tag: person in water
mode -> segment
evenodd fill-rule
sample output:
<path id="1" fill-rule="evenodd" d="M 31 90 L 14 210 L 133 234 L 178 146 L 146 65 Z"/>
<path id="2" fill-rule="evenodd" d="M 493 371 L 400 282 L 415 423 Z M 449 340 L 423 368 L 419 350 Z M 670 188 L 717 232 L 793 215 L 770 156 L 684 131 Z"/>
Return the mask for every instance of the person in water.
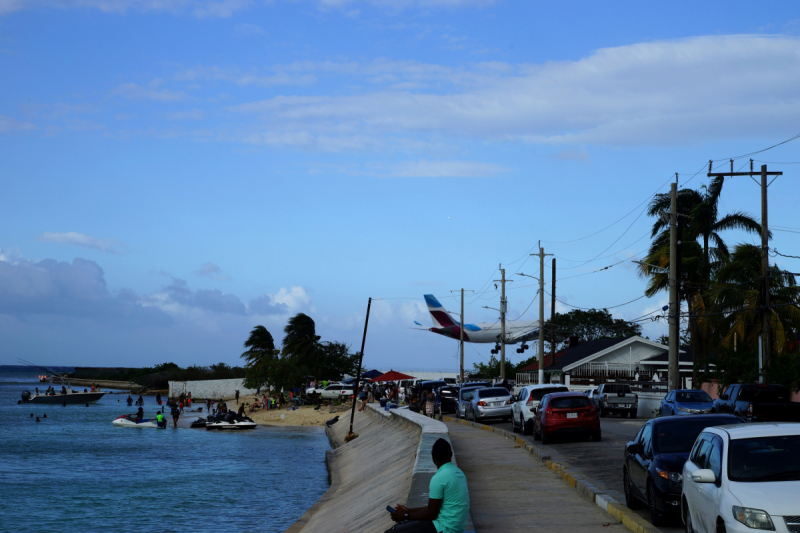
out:
<path id="1" fill-rule="evenodd" d="M 143 405 L 144 403 L 143 396 L 142 398 L 141 394 L 137 400 L 137 405 Z"/>
<path id="2" fill-rule="evenodd" d="M 157 426 L 159 428 L 166 428 L 166 420 L 163 414 L 159 411 L 158 411 L 156 416 Z"/>
<path id="3" fill-rule="evenodd" d="M 129 395 L 126 401 L 129 406 L 131 406 L 133 404 L 133 400 L 131 396 Z"/>
<path id="4" fill-rule="evenodd" d="M 171 413 L 173 420 L 174 427 L 177 428 L 178 418 L 179 420 L 180 415 L 180 411 L 177 405 L 173 404 L 172 408 Z"/>
<path id="5" fill-rule="evenodd" d="M 160 393 L 157 393 L 156 396 L 156 403 L 160 405 L 162 403 L 162 399 Z"/>

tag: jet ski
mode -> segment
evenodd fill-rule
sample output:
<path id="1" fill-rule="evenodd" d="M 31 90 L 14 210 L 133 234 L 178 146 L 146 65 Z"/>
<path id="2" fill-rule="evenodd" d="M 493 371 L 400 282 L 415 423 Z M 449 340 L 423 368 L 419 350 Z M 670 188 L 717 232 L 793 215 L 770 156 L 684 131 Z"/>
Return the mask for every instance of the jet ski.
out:
<path id="1" fill-rule="evenodd" d="M 206 430 L 247 430 L 254 429 L 258 426 L 253 420 L 246 416 L 240 416 L 234 413 L 228 413 L 208 417 L 206 425 Z"/>
<path id="2" fill-rule="evenodd" d="M 127 415 L 121 415 L 112 422 L 114 426 L 125 427 L 154 428 L 158 428 L 156 419 L 147 419 L 139 420 L 134 418 Z"/>
<path id="3" fill-rule="evenodd" d="M 205 428 L 207 424 L 207 419 L 205 418 L 198 417 L 191 423 L 190 428 Z"/>

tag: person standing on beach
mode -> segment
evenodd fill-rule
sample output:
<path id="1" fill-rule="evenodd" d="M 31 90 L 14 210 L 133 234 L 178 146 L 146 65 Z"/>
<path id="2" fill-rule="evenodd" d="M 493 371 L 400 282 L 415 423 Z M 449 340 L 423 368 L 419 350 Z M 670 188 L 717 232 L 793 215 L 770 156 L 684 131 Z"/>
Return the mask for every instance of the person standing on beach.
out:
<path id="1" fill-rule="evenodd" d="M 410 509 L 396 503 L 395 510 L 391 515 L 392 520 L 398 523 L 384 533 L 463 533 L 467 524 L 470 505 L 468 488 L 465 475 L 459 468 L 452 464 L 452 449 L 448 441 L 440 438 L 433 444 L 431 453 L 433 461 L 438 470 L 430 480 L 428 506 Z"/>
<path id="2" fill-rule="evenodd" d="M 235 399 L 238 406 L 239 401 L 240 393 L 239 389 L 236 389 L 235 392 Z"/>

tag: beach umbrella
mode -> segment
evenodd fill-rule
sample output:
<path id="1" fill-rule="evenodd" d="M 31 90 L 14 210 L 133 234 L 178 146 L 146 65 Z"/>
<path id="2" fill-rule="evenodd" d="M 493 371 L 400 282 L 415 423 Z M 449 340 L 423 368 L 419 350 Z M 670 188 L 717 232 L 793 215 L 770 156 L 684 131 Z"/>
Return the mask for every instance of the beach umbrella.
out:
<path id="1" fill-rule="evenodd" d="M 379 375 L 375 377 L 370 380 L 372 382 L 380 382 L 397 381 L 415 379 L 415 377 L 402 373 L 391 370 L 384 374 Z"/>
<path id="2" fill-rule="evenodd" d="M 371 379 L 376 377 L 382 374 L 383 373 L 379 371 L 374 369 L 368 371 L 361 374 L 361 378 L 364 379 Z"/>

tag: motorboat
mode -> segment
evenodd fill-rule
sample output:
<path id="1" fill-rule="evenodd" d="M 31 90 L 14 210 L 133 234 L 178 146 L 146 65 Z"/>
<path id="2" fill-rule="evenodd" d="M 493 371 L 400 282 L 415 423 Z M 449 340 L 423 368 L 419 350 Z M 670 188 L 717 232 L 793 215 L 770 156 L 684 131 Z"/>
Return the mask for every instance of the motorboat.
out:
<path id="1" fill-rule="evenodd" d="M 85 392 L 77 390 L 73 390 L 71 386 L 63 386 L 61 391 L 54 394 L 43 394 L 45 393 L 33 394 L 27 390 L 23 391 L 21 397 L 23 403 L 48 404 L 56 405 L 57 404 L 82 404 L 95 403 L 103 397 L 106 393 L 97 391 L 91 392 Z"/>
<path id="2" fill-rule="evenodd" d="M 226 431 L 237 430 L 249 430 L 254 429 L 258 426 L 250 417 L 236 415 L 231 413 L 213 416 L 209 416 L 205 427 L 208 430 L 222 430 Z"/>
<path id="3" fill-rule="evenodd" d="M 121 427 L 155 428 L 158 428 L 156 419 L 145 419 L 139 420 L 129 416 L 130 415 L 122 415 L 116 418 L 112 423 L 116 426 Z"/>

